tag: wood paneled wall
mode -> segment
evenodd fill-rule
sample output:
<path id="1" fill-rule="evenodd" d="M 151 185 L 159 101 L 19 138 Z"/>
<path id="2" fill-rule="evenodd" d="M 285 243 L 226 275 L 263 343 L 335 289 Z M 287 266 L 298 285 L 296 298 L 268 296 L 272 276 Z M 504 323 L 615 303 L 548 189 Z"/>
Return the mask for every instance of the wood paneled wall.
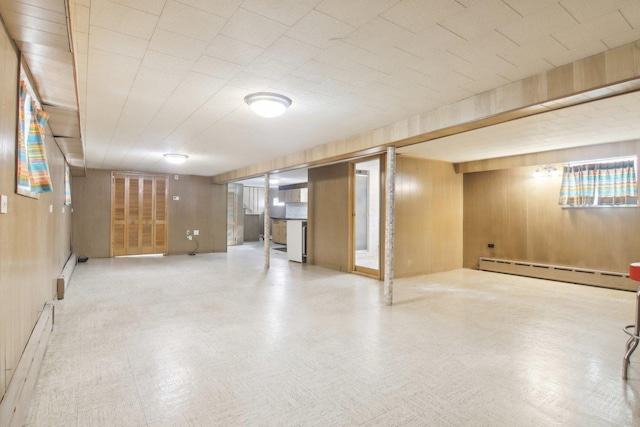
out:
<path id="1" fill-rule="evenodd" d="M 73 177 L 73 250 L 80 256 L 85 256 L 91 258 L 98 258 L 109 257 L 110 251 L 110 206 L 111 172 L 107 170 L 89 169 L 83 177 Z"/>
<path id="2" fill-rule="evenodd" d="M 64 205 L 64 159 L 48 129 L 46 141 L 47 155 L 55 192 L 42 194 L 38 200 L 16 195 L 15 190 L 16 133 L 18 80 L 18 53 L 6 34 L 4 27 L 0 24 L 0 193 L 8 197 L 8 214 L 0 214 L 0 399 L 4 393 L 45 302 L 55 299 L 56 281 L 70 253 L 71 216 L 69 208 Z"/>
<path id="3" fill-rule="evenodd" d="M 349 163 L 344 162 L 332 165 L 309 169 L 308 174 L 308 256 L 308 263 L 340 271 L 349 272 L 349 264 Z"/>
<path id="4" fill-rule="evenodd" d="M 479 257 L 489 257 L 627 273 L 629 263 L 640 261 L 640 239 L 636 238 L 640 233 L 640 208 L 600 208 L 562 209 L 558 204 L 558 197 L 561 181 L 560 177 L 532 178 L 536 167 L 522 167 L 508 169 L 464 174 L 464 267 L 477 268 Z M 486 246 L 492 242 L 496 248 L 491 249 Z M 582 160 L 577 155 L 574 161 Z M 610 146 L 615 150 L 615 143 Z"/>
<path id="5" fill-rule="evenodd" d="M 201 234 L 195 238 L 199 241 L 198 253 L 219 252 L 226 252 L 226 198 L 227 184 L 213 185 L 210 178 L 190 175 L 180 175 L 178 180 L 174 180 L 174 175 L 169 175 L 169 254 L 186 254 L 193 251 L 196 246 L 195 241 L 186 239 L 186 230 L 198 229 Z M 111 171 L 104 170 L 88 169 L 85 177 L 74 177 L 74 232 L 73 239 L 75 251 L 90 258 L 102 258 L 109 257 L 110 227 L 110 197 Z M 172 200 L 173 196 L 179 196 L 179 201 Z"/>
<path id="6" fill-rule="evenodd" d="M 463 185 L 462 176 L 455 173 L 453 165 L 448 163 L 408 157 L 398 156 L 396 167 L 394 273 L 397 278 L 450 270 L 462 267 L 462 243 L 463 231 L 462 227 Z"/>

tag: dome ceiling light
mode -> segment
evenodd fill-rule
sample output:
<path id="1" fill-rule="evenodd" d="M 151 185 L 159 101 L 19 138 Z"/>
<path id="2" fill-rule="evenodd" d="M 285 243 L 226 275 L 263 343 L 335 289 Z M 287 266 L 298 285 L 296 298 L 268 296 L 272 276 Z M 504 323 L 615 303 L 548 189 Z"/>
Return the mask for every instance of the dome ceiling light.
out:
<path id="1" fill-rule="evenodd" d="M 263 117 L 270 118 L 278 116 L 284 113 L 287 108 L 292 105 L 292 100 L 286 96 L 274 93 L 262 92 L 246 95 L 244 100 L 251 108 L 255 113 Z"/>
<path id="2" fill-rule="evenodd" d="M 166 153 L 168 154 L 163 154 L 164 158 L 169 162 L 175 164 L 179 164 L 183 163 L 187 160 L 189 156 L 184 154 Z"/>

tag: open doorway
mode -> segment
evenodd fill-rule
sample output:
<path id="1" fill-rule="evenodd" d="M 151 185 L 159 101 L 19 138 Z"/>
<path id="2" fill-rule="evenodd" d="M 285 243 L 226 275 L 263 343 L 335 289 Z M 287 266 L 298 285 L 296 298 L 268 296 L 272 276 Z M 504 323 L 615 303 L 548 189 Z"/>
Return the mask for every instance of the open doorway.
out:
<path id="1" fill-rule="evenodd" d="M 353 222 L 352 228 L 354 271 L 379 278 L 380 274 L 380 225 L 381 211 L 380 207 L 381 199 L 381 166 L 380 157 L 354 163 L 352 170 L 353 174 L 352 178 L 353 186 L 352 190 Z"/>

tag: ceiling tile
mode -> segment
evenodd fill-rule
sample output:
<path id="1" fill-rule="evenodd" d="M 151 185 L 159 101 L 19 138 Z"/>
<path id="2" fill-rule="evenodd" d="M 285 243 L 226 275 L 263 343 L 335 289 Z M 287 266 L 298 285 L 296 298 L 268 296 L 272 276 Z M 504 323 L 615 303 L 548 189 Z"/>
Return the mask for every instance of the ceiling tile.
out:
<path id="1" fill-rule="evenodd" d="M 313 10 L 292 27 L 286 34 L 288 36 L 297 40 L 322 48 L 327 48 L 337 40 L 344 38 L 354 30 L 354 27 L 339 21 L 327 15 Z"/>
<path id="2" fill-rule="evenodd" d="M 540 10 L 521 19 L 519 19 L 499 28 L 499 31 L 511 40 L 520 45 L 542 38 L 550 34 L 578 25 L 574 18 L 563 8 L 559 4 L 555 4 Z"/>
<path id="3" fill-rule="evenodd" d="M 348 43 L 344 41 L 337 41 L 313 58 L 315 62 L 320 62 L 338 68 L 346 68 L 355 64 L 361 63 L 374 56 L 372 53 L 361 48 Z"/>
<path id="4" fill-rule="evenodd" d="M 553 36 L 568 49 L 573 49 L 584 45 L 589 42 L 597 43 L 602 51 L 600 40 L 606 37 L 610 37 L 620 33 L 629 31 L 631 28 L 621 14 L 616 12 L 603 16 L 596 20 L 581 24 L 553 33 Z"/>
<path id="5" fill-rule="evenodd" d="M 493 31 L 478 38 L 473 39 L 463 45 L 455 46 L 448 51 L 458 56 L 471 63 L 484 61 L 485 58 L 489 57 L 491 58 L 498 54 L 505 52 L 517 47 L 515 43 L 497 31 Z"/>
<path id="6" fill-rule="evenodd" d="M 330 77 L 341 70 L 329 64 L 325 64 L 315 60 L 312 60 L 307 62 L 298 68 L 292 71 L 291 75 L 319 83 L 322 83 L 332 79 Z"/>
<path id="7" fill-rule="evenodd" d="M 454 70 L 458 67 L 468 66 L 469 62 L 448 52 L 434 50 L 430 59 L 421 61 L 414 64 L 409 68 L 411 68 L 431 77 L 440 76 Z"/>
<path id="8" fill-rule="evenodd" d="M 421 58 L 395 47 L 391 47 L 380 51 L 377 55 L 369 55 L 359 61 L 361 64 L 387 74 L 393 74 L 421 61 Z"/>
<path id="9" fill-rule="evenodd" d="M 366 24 L 358 28 L 344 39 L 348 42 L 371 52 L 377 52 L 386 49 L 411 38 L 415 35 L 411 32 L 391 22 L 381 18 L 376 18 Z"/>
<path id="10" fill-rule="evenodd" d="M 254 75 L 275 80 L 280 80 L 290 73 L 294 68 L 293 66 L 261 56 L 259 57 L 248 66 L 246 67 L 245 71 Z"/>
<path id="11" fill-rule="evenodd" d="M 192 71 L 205 74 L 223 79 L 230 80 L 243 70 L 244 66 L 205 55 L 202 55 L 196 62 L 192 68 Z"/>
<path id="12" fill-rule="evenodd" d="M 180 58 L 173 56 L 148 50 L 141 65 L 145 67 L 158 70 L 162 70 L 176 74 L 186 75 L 192 67 L 195 61 Z"/>
<path id="13" fill-rule="evenodd" d="M 242 4 L 242 8 L 264 16 L 289 26 L 293 25 L 313 9 L 322 0 L 245 0 Z"/>
<path id="14" fill-rule="evenodd" d="M 465 40 L 451 32 L 439 26 L 434 26 L 432 31 L 425 33 L 413 36 L 396 44 L 397 47 L 407 52 L 417 56 L 423 59 L 429 59 L 434 51 L 441 51 L 452 50 L 458 47 L 462 47 L 466 44 Z"/>
<path id="15" fill-rule="evenodd" d="M 322 50 L 314 46 L 291 38 L 284 35 L 275 42 L 265 51 L 264 56 L 268 58 L 292 65 L 302 65 L 302 64 L 318 55 Z"/>
<path id="16" fill-rule="evenodd" d="M 160 16 L 165 5 L 166 0 L 109 0 L 112 2 L 138 10 Z"/>
<path id="17" fill-rule="evenodd" d="M 621 46 L 625 44 L 634 42 L 640 39 L 640 27 L 628 31 L 619 33 L 615 35 L 609 36 L 602 39 L 602 42 L 609 48 L 613 48 Z"/>
<path id="18" fill-rule="evenodd" d="M 600 20 L 602 16 L 618 11 L 618 9 L 633 5 L 635 2 L 637 5 L 637 0 L 602 0 L 596 1 L 574 0 L 562 0 L 562 5 L 578 22 L 583 23 L 593 20 Z"/>
<path id="19" fill-rule="evenodd" d="M 226 18 L 230 18 L 238 8 L 243 1 L 244 0 L 178 0 L 182 3 L 213 14 Z"/>
<path id="20" fill-rule="evenodd" d="M 133 57 L 140 59 L 144 57 L 149 41 L 124 34 L 97 27 L 92 30 L 89 41 L 89 47 L 93 49 L 98 49 Z"/>
<path id="21" fill-rule="evenodd" d="M 192 61 L 196 61 L 209 45 L 206 42 L 197 40 L 164 30 L 158 29 L 154 34 L 149 46 L 149 50 L 152 51 L 165 54 Z"/>
<path id="22" fill-rule="evenodd" d="M 456 15 L 441 21 L 440 25 L 467 40 L 470 40 L 478 37 L 484 33 L 488 33 L 496 29 L 520 18 L 520 16 L 515 11 L 500 0 L 483 0 L 476 3 L 464 11 Z"/>
<path id="23" fill-rule="evenodd" d="M 205 52 L 206 55 L 227 61 L 236 63 L 242 65 L 248 65 L 260 55 L 264 52 L 264 49 L 227 37 L 220 35 L 218 35 L 211 43 Z"/>
<path id="24" fill-rule="evenodd" d="M 282 90 L 294 95 L 298 95 L 303 94 L 315 88 L 319 85 L 318 83 L 306 80 L 292 76 L 287 76 L 272 85 L 273 88 L 277 90 Z"/>
<path id="25" fill-rule="evenodd" d="M 523 16 L 526 16 L 548 7 L 549 6 L 560 3 L 560 0 L 538 0 L 534 1 L 528 0 L 503 0 L 506 4 L 513 8 L 518 13 Z"/>
<path id="26" fill-rule="evenodd" d="M 431 28 L 437 23 L 445 19 L 464 11 L 465 7 L 454 0 L 431 0 L 426 2 L 423 0 L 405 0 L 398 3 L 380 16 L 417 34 L 421 33 Z"/>
<path id="27" fill-rule="evenodd" d="M 173 0 L 169 0 L 166 4 L 158 24 L 159 28 L 195 39 L 211 42 L 227 21 L 223 18 L 206 12 Z"/>
<path id="28" fill-rule="evenodd" d="M 548 36 L 511 49 L 499 55 L 499 56 L 517 67 L 521 67 L 530 63 L 533 58 L 547 58 L 554 55 L 561 56 L 567 53 L 567 49 L 563 46 L 555 39 L 552 37 Z M 564 64 L 553 64 L 557 66 Z"/>
<path id="29" fill-rule="evenodd" d="M 547 52 L 544 56 L 545 60 L 549 62 L 556 67 L 570 63 L 604 51 L 607 46 L 599 40 L 587 42 L 580 46 L 577 46 L 572 49 L 563 51 Z"/>
<path id="30" fill-rule="evenodd" d="M 273 85 L 276 81 L 276 80 L 268 78 L 262 77 L 252 74 L 244 72 L 239 72 L 229 83 L 229 85 L 238 88 L 244 89 L 248 92 L 244 96 L 252 92 L 264 91 L 269 87 Z"/>
<path id="31" fill-rule="evenodd" d="M 353 0 L 349 1 L 339 0 L 323 0 L 315 9 L 339 20 L 355 27 L 359 27 L 367 23 L 399 2 L 398 0 Z"/>
<path id="32" fill-rule="evenodd" d="M 91 26 L 97 26 L 150 41 L 158 21 L 158 16 L 144 12 L 128 7 L 116 4 L 106 0 L 93 0 L 91 6 Z"/>
<path id="33" fill-rule="evenodd" d="M 634 29 L 640 28 L 640 2 L 635 2 L 633 5 L 627 6 L 620 9 L 620 12 L 629 23 Z"/>
<path id="34" fill-rule="evenodd" d="M 231 17 L 221 31 L 222 35 L 263 48 L 267 48 L 289 29 L 289 27 L 265 17 L 239 8 L 236 13 Z"/>

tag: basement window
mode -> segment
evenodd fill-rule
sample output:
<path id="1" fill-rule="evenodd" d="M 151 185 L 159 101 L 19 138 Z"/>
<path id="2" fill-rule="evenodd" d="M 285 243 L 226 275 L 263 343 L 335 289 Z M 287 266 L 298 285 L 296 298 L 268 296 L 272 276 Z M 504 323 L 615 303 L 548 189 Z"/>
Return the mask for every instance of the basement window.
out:
<path id="1" fill-rule="evenodd" d="M 627 157 L 596 160 L 587 162 L 571 163 L 564 164 L 563 169 L 562 183 L 559 196 L 559 205 L 563 207 L 638 207 L 638 187 L 636 170 L 637 162 L 637 157 Z"/>

